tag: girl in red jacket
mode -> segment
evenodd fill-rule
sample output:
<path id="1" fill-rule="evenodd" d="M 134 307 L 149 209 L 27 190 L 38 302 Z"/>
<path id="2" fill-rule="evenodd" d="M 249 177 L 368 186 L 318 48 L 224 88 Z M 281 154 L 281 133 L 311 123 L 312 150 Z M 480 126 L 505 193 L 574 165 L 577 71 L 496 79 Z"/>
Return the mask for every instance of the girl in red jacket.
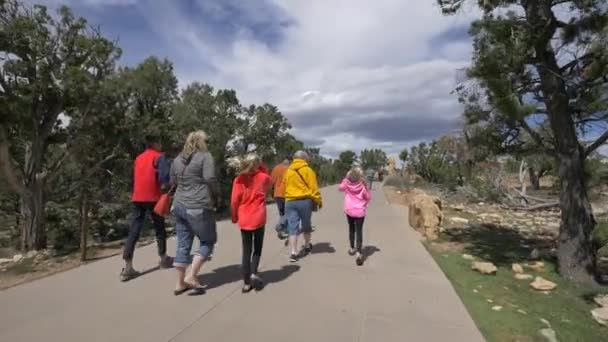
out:
<path id="1" fill-rule="evenodd" d="M 238 170 L 238 175 L 234 180 L 231 198 L 232 223 L 237 223 L 241 231 L 243 252 L 242 259 L 242 270 L 244 284 L 242 290 L 243 294 L 249 292 L 254 288 L 259 291 L 263 286 L 262 280 L 257 273 L 262 251 L 266 219 L 266 195 L 272 186 L 272 182 L 267 170 L 256 154 L 249 154 L 243 158 L 234 158 L 230 159 L 230 165 Z"/>

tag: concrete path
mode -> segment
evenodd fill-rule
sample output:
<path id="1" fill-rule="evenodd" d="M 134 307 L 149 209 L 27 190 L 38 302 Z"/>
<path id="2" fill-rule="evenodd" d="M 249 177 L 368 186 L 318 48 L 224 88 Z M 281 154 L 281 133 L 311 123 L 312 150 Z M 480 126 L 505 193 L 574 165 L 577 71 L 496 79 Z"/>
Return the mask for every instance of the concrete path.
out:
<path id="1" fill-rule="evenodd" d="M 312 218 L 317 231 L 313 235 L 314 253 L 295 264 L 288 264 L 286 249 L 271 228 L 267 230 L 262 261 L 262 277 L 269 283 L 262 292 L 242 295 L 240 291 L 240 235 L 236 227 L 225 221 L 218 226 L 219 242 L 213 261 L 204 267 L 202 279 L 208 288 L 207 294 L 199 297 L 172 296 L 175 276 L 173 270 L 153 271 L 128 283 L 121 283 L 117 277 L 123 263 L 117 256 L 47 278 L 0 292 L 0 341 L 59 341 L 63 342 L 124 341 L 249 341 L 327 342 L 356 341 L 484 341 L 449 282 L 419 242 L 416 233 L 408 228 L 405 210 L 388 205 L 381 190 L 373 190 L 374 199 L 364 226 L 364 243 L 369 256 L 364 266 L 358 267 L 347 253 L 348 243 L 346 223 L 342 211 L 342 197 L 334 186 L 323 190 L 325 207 Z M 141 271 L 156 264 L 156 246 L 152 245 L 136 250 L 135 264 Z M 269 223 L 276 223 L 276 209 L 273 205 L 269 209 Z M 174 251 L 175 241 L 171 238 L 170 247 Z"/>

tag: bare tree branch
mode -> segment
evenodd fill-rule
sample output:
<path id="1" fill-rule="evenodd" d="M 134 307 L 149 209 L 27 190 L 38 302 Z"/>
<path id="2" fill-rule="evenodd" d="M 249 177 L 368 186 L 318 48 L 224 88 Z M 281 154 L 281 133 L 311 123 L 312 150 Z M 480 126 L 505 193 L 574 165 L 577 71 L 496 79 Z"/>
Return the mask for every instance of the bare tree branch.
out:
<path id="1" fill-rule="evenodd" d="M 591 144 L 586 147 L 584 152 L 585 156 L 586 157 L 587 157 L 596 150 L 608 140 L 608 131 L 607 131 Z"/>

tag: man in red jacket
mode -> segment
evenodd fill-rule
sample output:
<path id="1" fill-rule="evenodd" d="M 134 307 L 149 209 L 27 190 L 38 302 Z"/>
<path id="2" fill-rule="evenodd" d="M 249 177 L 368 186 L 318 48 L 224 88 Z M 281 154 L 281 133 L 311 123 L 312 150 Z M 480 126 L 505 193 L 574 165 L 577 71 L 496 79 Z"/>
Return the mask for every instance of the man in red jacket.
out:
<path id="1" fill-rule="evenodd" d="M 170 268 L 173 262 L 172 258 L 166 255 L 166 235 L 164 218 L 155 214 L 153 210 L 156 203 L 160 198 L 161 194 L 161 185 L 159 180 L 158 167 L 159 158 L 163 155 L 161 151 L 161 146 L 158 139 L 153 137 L 146 137 L 146 150 L 135 159 L 134 166 L 133 191 L 132 198 L 133 207 L 131 227 L 124 247 L 123 258 L 125 261 L 125 266 L 121 273 L 121 280 L 126 281 L 138 276 L 140 273 L 135 270 L 132 263 L 135 247 L 144 226 L 144 220 L 147 213 L 151 215 L 155 230 L 160 264 L 160 268 Z"/>

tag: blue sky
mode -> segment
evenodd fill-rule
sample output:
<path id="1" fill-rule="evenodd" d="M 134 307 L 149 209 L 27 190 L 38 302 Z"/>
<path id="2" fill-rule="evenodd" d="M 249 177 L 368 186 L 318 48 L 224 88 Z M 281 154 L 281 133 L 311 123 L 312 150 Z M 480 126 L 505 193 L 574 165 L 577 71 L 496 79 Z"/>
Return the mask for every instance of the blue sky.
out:
<path id="1" fill-rule="evenodd" d="M 123 50 L 122 64 L 133 65 L 152 55 L 168 58 L 173 61 L 181 88 L 193 81 L 207 82 L 216 87 L 235 89 L 243 104 L 270 102 L 278 106 L 294 125 L 293 133 L 306 143 L 320 147 L 325 155 L 334 156 L 344 149 L 382 148 L 391 154 L 420 141 L 432 139 L 458 128 L 461 111 L 455 96 L 450 94 L 456 84 L 458 72 L 470 63 L 471 41 L 467 33 L 470 22 L 476 14 L 473 7 L 454 17 L 442 17 L 434 0 L 329 0 L 321 1 L 299 0 L 64 0 L 40 0 L 54 9 L 63 2 L 94 25 L 100 25 L 106 37 L 118 39 Z"/>

